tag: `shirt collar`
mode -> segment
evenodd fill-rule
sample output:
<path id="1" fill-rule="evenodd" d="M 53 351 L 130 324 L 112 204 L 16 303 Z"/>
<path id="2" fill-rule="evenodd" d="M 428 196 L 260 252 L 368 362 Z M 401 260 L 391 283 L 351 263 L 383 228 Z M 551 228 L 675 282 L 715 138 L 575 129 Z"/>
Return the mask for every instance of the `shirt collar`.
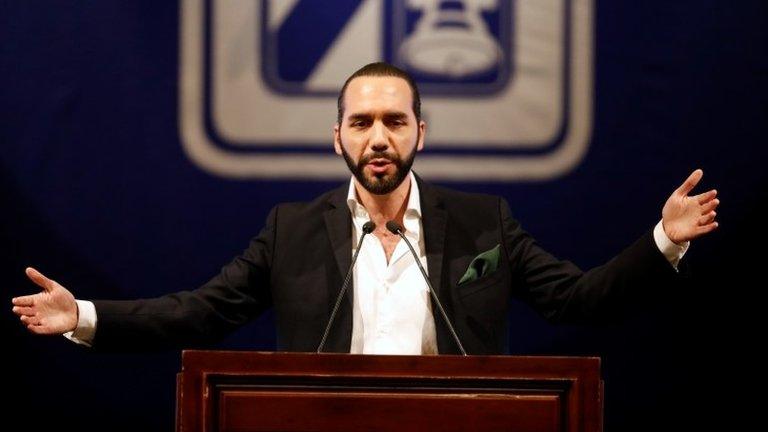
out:
<path id="1" fill-rule="evenodd" d="M 413 215 L 420 219 L 421 215 L 420 194 L 418 184 L 413 171 L 409 171 L 409 175 L 411 183 L 405 215 L 409 216 Z M 350 181 L 347 198 L 347 204 L 353 217 L 361 216 L 360 212 L 367 212 L 362 204 L 358 201 L 355 186 L 354 175 Z"/>

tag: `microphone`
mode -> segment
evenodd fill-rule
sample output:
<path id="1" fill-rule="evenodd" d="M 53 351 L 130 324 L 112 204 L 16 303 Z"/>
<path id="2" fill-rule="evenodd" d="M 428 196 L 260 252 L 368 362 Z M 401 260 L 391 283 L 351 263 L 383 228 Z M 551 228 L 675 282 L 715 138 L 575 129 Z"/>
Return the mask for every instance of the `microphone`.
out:
<path id="1" fill-rule="evenodd" d="M 324 346 L 332 325 L 341 303 L 343 297 L 346 291 L 353 272 L 354 266 L 358 257 L 365 236 L 373 232 L 376 225 L 371 221 L 367 221 L 362 228 L 362 233 L 350 266 L 339 294 L 337 298 L 328 323 L 326 327 L 321 341 L 317 349 L 317 353 L 321 353 Z"/>
<path id="2" fill-rule="evenodd" d="M 448 318 L 436 293 L 428 278 L 428 276 L 421 263 L 419 258 L 408 239 L 404 236 L 403 229 L 396 221 L 389 221 L 385 224 L 387 229 L 394 234 L 399 235 L 409 248 L 428 286 L 433 299 L 439 310 L 444 320 L 447 324 L 452 336 L 462 355 L 466 356 L 467 354 L 453 326 Z"/>

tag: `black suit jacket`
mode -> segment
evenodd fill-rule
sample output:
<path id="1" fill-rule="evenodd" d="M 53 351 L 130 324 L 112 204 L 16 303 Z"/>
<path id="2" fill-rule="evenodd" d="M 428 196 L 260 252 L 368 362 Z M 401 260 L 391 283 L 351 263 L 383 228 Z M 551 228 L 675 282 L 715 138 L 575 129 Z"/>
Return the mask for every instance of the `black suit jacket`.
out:
<path id="1" fill-rule="evenodd" d="M 512 296 L 530 303 L 542 316 L 553 322 L 573 322 L 596 321 L 622 310 L 624 305 L 642 297 L 663 296 L 663 288 L 678 275 L 656 246 L 650 231 L 606 264 L 586 272 L 545 252 L 511 215 L 507 203 L 500 197 L 460 192 L 431 185 L 420 180 L 423 231 L 430 280 L 468 353 L 481 354 L 500 354 L 506 352 L 508 307 Z M 94 301 L 98 318 L 94 349 L 131 350 L 164 347 L 197 347 L 214 343 L 269 308 L 274 308 L 280 350 L 315 352 L 352 259 L 351 216 L 346 201 L 348 184 L 306 203 L 284 203 L 273 208 L 262 231 L 242 254 L 221 269 L 220 273 L 199 289 L 171 294 L 159 298 L 128 301 Z M 350 287 L 326 343 L 326 351 L 349 352 L 352 328 L 352 292 Z M 496 271 L 470 282 L 458 284 L 473 258 L 500 243 L 501 263 Z M 441 316 L 435 312 L 438 349 L 440 353 L 459 353 Z"/>

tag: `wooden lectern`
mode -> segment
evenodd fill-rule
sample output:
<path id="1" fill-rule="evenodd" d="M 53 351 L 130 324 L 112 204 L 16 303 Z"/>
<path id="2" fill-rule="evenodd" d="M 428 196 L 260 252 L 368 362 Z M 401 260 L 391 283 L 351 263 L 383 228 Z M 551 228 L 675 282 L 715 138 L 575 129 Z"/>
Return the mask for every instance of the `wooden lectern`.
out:
<path id="1" fill-rule="evenodd" d="M 443 431 L 567 431 L 596 432 L 602 429 L 602 388 L 599 358 L 488 356 L 395 356 L 227 351 L 184 351 L 182 355 L 182 371 L 177 378 L 177 431 Z"/>

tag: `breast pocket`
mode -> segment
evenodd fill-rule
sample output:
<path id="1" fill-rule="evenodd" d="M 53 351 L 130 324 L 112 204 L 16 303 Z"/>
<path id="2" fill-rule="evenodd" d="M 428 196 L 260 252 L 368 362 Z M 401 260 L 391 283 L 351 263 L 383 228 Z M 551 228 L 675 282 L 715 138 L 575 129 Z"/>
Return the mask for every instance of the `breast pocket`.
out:
<path id="1" fill-rule="evenodd" d="M 492 287 L 498 287 L 504 283 L 506 273 L 504 268 L 500 268 L 492 273 L 481 277 L 472 281 L 466 282 L 457 286 L 458 295 L 460 299 L 477 294 Z"/>

